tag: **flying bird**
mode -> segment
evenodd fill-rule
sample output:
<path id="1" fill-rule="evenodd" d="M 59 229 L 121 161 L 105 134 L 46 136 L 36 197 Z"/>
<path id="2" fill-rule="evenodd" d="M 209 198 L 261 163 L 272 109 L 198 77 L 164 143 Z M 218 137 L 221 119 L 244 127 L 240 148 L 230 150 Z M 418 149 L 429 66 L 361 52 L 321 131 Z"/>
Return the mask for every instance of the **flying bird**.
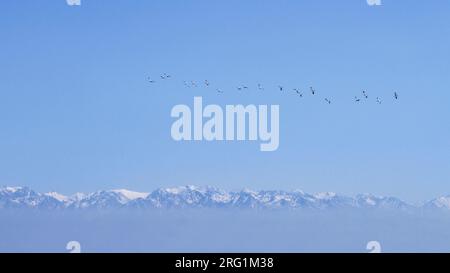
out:
<path id="1" fill-rule="evenodd" d="M 378 97 L 377 96 L 376 100 L 378 104 L 381 104 L 382 102 L 380 98 Z"/>
<path id="2" fill-rule="evenodd" d="M 327 98 L 325 98 L 325 101 L 329 104 L 331 104 L 331 100 L 330 100 Z"/>
<path id="3" fill-rule="evenodd" d="M 299 89 L 295 88 L 293 90 L 301 97 L 303 97 L 303 95 Z"/>
<path id="4" fill-rule="evenodd" d="M 207 87 L 210 85 L 209 81 L 207 80 L 204 81 L 204 82 Z"/>
<path id="5" fill-rule="evenodd" d="M 155 80 L 154 80 L 149 77 L 147 77 L 148 82 L 151 83 L 155 83 Z"/>
<path id="6" fill-rule="evenodd" d="M 359 99 L 356 95 L 355 97 L 355 102 L 360 102 L 360 97 Z"/>
<path id="7" fill-rule="evenodd" d="M 315 94 L 316 91 L 312 88 L 314 87 L 310 87 L 310 88 L 312 95 L 316 95 Z"/>
<path id="8" fill-rule="evenodd" d="M 216 89 L 218 93 L 223 93 L 223 90 L 219 89 Z"/>
<path id="9" fill-rule="evenodd" d="M 283 91 L 283 86 L 278 86 L 279 90 L 282 91 Z"/>
<path id="10" fill-rule="evenodd" d="M 394 97 L 397 101 L 398 98 L 398 96 L 397 92 L 394 92 Z"/>
<path id="11" fill-rule="evenodd" d="M 367 91 L 362 91 L 363 95 L 367 100 L 368 96 L 366 92 Z"/>

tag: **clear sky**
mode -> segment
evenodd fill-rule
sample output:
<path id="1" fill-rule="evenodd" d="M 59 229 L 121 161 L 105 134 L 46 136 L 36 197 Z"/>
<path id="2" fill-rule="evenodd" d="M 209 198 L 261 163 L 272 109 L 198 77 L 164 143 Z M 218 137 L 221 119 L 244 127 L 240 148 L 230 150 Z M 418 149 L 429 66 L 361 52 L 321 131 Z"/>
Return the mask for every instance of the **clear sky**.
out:
<path id="1" fill-rule="evenodd" d="M 383 6 L 371 7 L 364 0 L 338 1 L 209 0 L 113 1 L 83 0 L 80 7 L 70 7 L 62 0 L 42 1 L 18 0 L 0 3 L 0 184 L 29 186 L 40 191 L 53 190 L 68 194 L 78 191 L 118 188 L 148 191 L 158 187 L 190 184 L 215 186 L 227 189 L 302 189 L 308 192 L 333 191 L 344 194 L 365 192 L 397 196 L 409 201 L 418 201 L 450 193 L 450 1 L 429 1 L 383 0 Z M 280 147 L 276 152 L 262 153 L 257 142 L 207 142 L 179 143 L 172 140 L 170 130 L 173 121 L 169 112 L 175 104 L 192 104 L 195 95 L 202 96 L 205 104 L 280 104 Z M 211 82 L 212 88 L 184 88 L 183 80 L 202 82 L 205 78 Z M 299 98 L 291 91 L 281 94 L 276 85 L 305 90 L 304 98 Z M 146 80 L 147 75 L 156 78 L 163 73 L 171 74 L 173 79 L 149 84 Z M 358 104 L 352 98 L 367 89 L 369 100 Z M 239 93 L 235 86 L 246 84 L 251 90 Z M 305 92 L 313 85 L 319 94 L 313 97 Z M 256 83 L 262 83 L 266 90 L 257 92 Z M 394 89 L 400 94 L 398 102 L 392 99 Z M 324 96 L 332 99 L 331 106 L 323 102 Z M 377 95 L 384 101 L 380 106 L 375 101 Z M 225 91 L 222 95 L 214 91 L 216 87 Z"/>

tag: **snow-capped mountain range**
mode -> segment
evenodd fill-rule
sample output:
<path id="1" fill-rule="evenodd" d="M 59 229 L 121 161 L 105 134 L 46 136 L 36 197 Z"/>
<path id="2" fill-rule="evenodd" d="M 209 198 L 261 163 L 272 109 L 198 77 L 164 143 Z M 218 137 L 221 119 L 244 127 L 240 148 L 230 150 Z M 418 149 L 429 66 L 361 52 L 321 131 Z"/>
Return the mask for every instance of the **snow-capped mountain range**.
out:
<path id="1" fill-rule="evenodd" d="M 211 187 L 182 186 L 171 188 L 161 188 L 151 192 L 136 192 L 123 189 L 99 191 L 87 194 L 79 193 L 69 196 L 62 195 L 56 192 L 38 193 L 27 187 L 0 187 L 0 209 L 17 208 L 60 209 L 85 209 L 150 208 L 228 208 L 251 209 L 306 209 L 365 208 L 403 210 L 423 208 L 428 209 L 439 209 L 450 210 L 450 196 L 436 198 L 419 206 L 414 206 L 394 197 L 384 197 L 367 194 L 362 194 L 352 197 L 340 195 L 330 192 L 310 194 L 299 191 L 254 191 L 245 189 L 240 191 L 226 191 Z"/>

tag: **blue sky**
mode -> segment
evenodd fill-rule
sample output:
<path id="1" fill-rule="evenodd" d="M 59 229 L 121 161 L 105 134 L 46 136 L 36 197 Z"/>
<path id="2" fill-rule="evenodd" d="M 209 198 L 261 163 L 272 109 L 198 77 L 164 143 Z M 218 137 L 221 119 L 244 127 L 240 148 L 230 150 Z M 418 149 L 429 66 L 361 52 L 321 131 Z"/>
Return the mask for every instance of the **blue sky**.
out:
<path id="1" fill-rule="evenodd" d="M 382 7 L 369 7 L 364 0 L 340 1 L 202 1 L 105 1 L 83 0 L 81 7 L 68 7 L 64 1 L 21 1 L 2 2 L 0 17 L 0 184 L 26 185 L 40 191 L 56 190 L 65 193 L 114 188 L 151 190 L 157 187 L 189 184 L 218 186 L 227 189 L 253 188 L 260 189 L 302 189 L 309 192 L 332 191 L 347 194 L 365 192 L 397 196 L 409 201 L 416 201 L 450 193 L 450 126 L 449 121 L 450 49 L 450 1 L 428 1 L 384 0 Z M 178 103 L 192 105 L 194 96 L 203 96 L 204 104 L 280 104 L 280 147 L 276 152 L 261 153 L 258 143 L 218 142 L 177 143 L 170 138 L 171 108 Z M 310 86 L 317 88 L 318 96 L 298 98 L 293 94 L 279 94 L 278 85 L 305 90 Z M 184 79 L 200 82 L 206 79 L 226 93 L 220 94 L 206 88 L 188 89 L 183 86 Z M 151 85 L 145 81 L 147 76 L 157 77 L 164 72 L 172 74 L 173 79 Z M 370 101 L 356 105 L 352 99 L 364 89 L 368 91 Z M 242 83 L 254 88 L 243 94 L 234 89 Z M 394 89 L 401 95 L 398 101 L 391 99 Z M 263 93 L 256 91 L 257 82 L 265 85 Z M 323 97 L 332 97 L 332 105 L 324 104 Z M 383 99 L 381 106 L 375 103 L 376 95 Z"/>

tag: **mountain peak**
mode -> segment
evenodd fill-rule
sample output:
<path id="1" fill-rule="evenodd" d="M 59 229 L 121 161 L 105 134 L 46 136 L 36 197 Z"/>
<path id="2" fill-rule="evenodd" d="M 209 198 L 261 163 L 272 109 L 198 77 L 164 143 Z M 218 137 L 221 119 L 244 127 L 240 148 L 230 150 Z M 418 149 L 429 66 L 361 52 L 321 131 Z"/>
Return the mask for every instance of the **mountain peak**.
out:
<path id="1" fill-rule="evenodd" d="M 69 197 L 66 196 L 58 193 L 56 192 L 49 192 L 44 194 L 44 195 L 51 197 L 61 202 L 65 202 L 69 200 Z"/>
<path id="2" fill-rule="evenodd" d="M 133 200 L 141 198 L 144 199 L 150 194 L 147 192 L 138 192 L 132 191 L 125 189 L 117 189 L 111 191 L 122 195 L 128 199 L 129 200 Z"/>

